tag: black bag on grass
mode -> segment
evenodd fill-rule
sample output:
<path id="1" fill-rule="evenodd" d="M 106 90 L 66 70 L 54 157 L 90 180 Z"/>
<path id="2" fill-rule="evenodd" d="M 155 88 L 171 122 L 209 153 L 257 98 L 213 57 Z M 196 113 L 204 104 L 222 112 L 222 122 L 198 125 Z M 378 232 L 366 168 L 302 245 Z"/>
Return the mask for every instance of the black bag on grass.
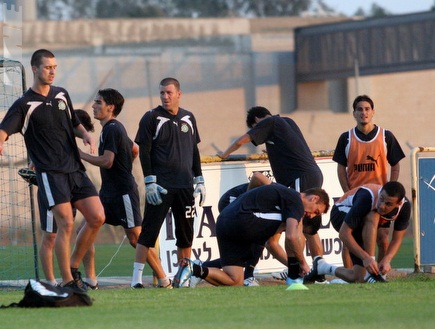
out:
<path id="1" fill-rule="evenodd" d="M 92 306 L 92 299 L 84 292 L 78 292 L 66 287 L 54 287 L 46 283 L 30 279 L 25 289 L 23 299 L 18 303 L 13 303 L 7 306 L 3 305 L 0 308 L 17 307 L 31 308 L 46 307 L 54 307 L 77 306 Z"/>

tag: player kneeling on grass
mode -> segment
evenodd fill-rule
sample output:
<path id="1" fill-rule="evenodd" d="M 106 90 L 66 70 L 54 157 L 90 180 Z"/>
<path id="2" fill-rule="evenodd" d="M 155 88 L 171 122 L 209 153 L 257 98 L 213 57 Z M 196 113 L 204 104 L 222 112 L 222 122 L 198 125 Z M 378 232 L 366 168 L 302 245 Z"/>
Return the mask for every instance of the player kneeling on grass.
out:
<path id="1" fill-rule="evenodd" d="M 301 193 L 277 183 L 273 183 L 250 190 L 240 196 L 223 210 L 218 217 L 216 228 L 217 239 L 221 258 L 222 269 L 205 267 L 194 263 L 190 259 L 184 258 L 180 263 L 179 269 L 174 278 L 174 287 L 181 287 L 192 276 L 199 277 L 216 286 L 243 286 L 244 276 L 243 269 L 246 260 L 252 257 L 252 244 L 263 245 L 271 237 L 285 230 L 286 250 L 289 264 L 293 264 L 294 271 L 289 272 L 289 276 L 299 277 L 308 273 L 309 267 L 303 254 L 303 248 L 300 242 L 302 238 L 302 226 L 301 221 L 304 216 L 314 217 L 327 212 L 329 205 L 329 196 L 322 188 L 313 188 Z"/>
<path id="2" fill-rule="evenodd" d="M 338 267 L 328 263 L 321 257 L 314 258 L 313 269 L 304 277 L 304 283 L 310 282 L 318 275 L 322 274 L 335 276 L 349 282 L 355 282 L 360 283 L 364 282 L 373 283 L 387 281 L 385 276 L 391 269 L 391 262 L 397 253 L 400 247 L 410 221 L 411 208 L 410 203 L 405 196 L 405 190 L 402 184 L 393 180 L 383 186 L 375 184 L 369 184 L 347 191 L 335 204 L 331 210 L 331 223 L 338 232 L 340 238 L 350 251 L 353 264 L 353 268 Z M 375 259 L 376 241 L 378 227 L 390 227 L 391 222 L 395 223 L 391 240 L 385 254 L 378 264 Z"/>

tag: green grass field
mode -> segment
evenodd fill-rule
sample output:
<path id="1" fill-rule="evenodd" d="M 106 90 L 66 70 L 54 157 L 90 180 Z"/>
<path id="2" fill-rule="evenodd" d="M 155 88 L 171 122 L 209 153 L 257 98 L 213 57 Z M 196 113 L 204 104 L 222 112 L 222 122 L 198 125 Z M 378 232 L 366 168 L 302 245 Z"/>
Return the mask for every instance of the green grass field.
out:
<path id="1" fill-rule="evenodd" d="M 128 242 L 124 242 L 117 255 L 113 259 L 111 264 L 106 267 L 109 263 L 112 257 L 118 249 L 118 245 L 113 244 L 103 245 L 96 245 L 96 263 L 97 275 L 102 271 L 101 276 L 105 277 L 118 276 L 132 276 L 132 266 L 134 258 L 134 251 Z M 393 260 L 392 265 L 395 268 L 414 268 L 413 251 L 413 238 L 405 238 L 398 254 Z M 151 271 L 148 265 L 145 268 L 144 275 L 151 275 Z"/>
<path id="2" fill-rule="evenodd" d="M 0 309 L 1 327 L 10 329 L 85 328 L 212 328 L 300 328 L 311 329 L 346 328 L 433 328 L 435 321 L 435 276 L 424 274 L 413 274 L 406 277 L 398 277 L 385 284 L 317 285 L 310 285 L 309 290 L 297 291 L 286 291 L 286 284 L 255 287 L 216 287 L 204 286 L 194 289 L 156 289 L 150 288 L 141 290 L 119 289 L 104 289 L 88 292 L 95 302 L 92 307 L 28 309 Z M 128 244 L 124 244 L 110 265 L 103 271 L 102 276 L 130 276 L 134 252 Z M 411 238 L 406 238 L 393 264 L 395 268 L 413 268 L 413 247 Z M 98 260 L 97 265 L 98 272 L 108 264 L 118 245 L 97 245 Z M 7 291 L 0 291 L 0 304 L 7 305 L 13 302 L 18 302 L 23 296 L 23 290 Z"/>
<path id="3" fill-rule="evenodd" d="M 96 290 L 89 293 L 94 299 L 94 306 L 88 307 L 29 309 L 0 309 L 1 326 L 8 329 L 85 328 L 117 329 L 122 328 L 303 328 L 307 329 L 350 328 L 407 328 L 433 328 L 435 319 L 435 279 L 422 274 L 399 279 L 383 284 L 315 285 L 310 285 L 309 290 L 287 291 L 285 285 L 252 287 L 205 287 L 194 289 L 185 288 L 172 290 L 151 288 L 141 290 L 119 289 Z M 17 301 L 23 296 L 21 292 L 0 293 L 1 305 Z"/>
<path id="4" fill-rule="evenodd" d="M 120 248 L 118 244 L 96 244 L 96 264 L 97 274 L 101 274 L 102 277 L 131 276 L 132 272 L 132 266 L 134 259 L 134 251 L 127 241 L 125 241 Z M 395 268 L 413 268 L 413 238 L 405 238 L 398 254 L 393 260 L 392 265 Z M 17 269 L 12 269 L 9 263 L 3 263 L 6 259 L 0 259 L 0 269 L 11 268 L 11 270 L 2 273 L 1 280 L 16 280 L 16 273 Z M 13 262 L 19 263 L 18 262 L 17 258 L 29 257 L 32 253 L 32 250 L 23 251 L 21 247 L 12 247 L 21 250 L 15 254 Z M 149 266 L 145 266 L 144 275 L 152 275 Z M 59 273 L 57 270 L 57 265 L 55 265 L 55 273 L 56 277 L 60 277 Z M 30 266 L 29 261 L 20 260 Z M 43 277 L 42 271 L 40 268 L 40 276 Z M 33 270 L 30 275 L 34 277 Z M 119 252 L 114 256 L 118 249 L 119 247 Z M 26 247 L 27 249 L 31 249 L 31 247 Z"/>

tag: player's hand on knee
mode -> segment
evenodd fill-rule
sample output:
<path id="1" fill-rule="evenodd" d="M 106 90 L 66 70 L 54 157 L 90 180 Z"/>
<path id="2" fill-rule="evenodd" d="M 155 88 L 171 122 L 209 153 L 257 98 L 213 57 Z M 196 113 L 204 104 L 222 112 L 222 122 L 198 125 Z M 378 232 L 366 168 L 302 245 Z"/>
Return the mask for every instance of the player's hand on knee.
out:
<path id="1" fill-rule="evenodd" d="M 194 176 L 193 184 L 196 185 L 194 190 L 193 197 L 196 198 L 199 194 L 200 196 L 199 206 L 200 205 L 202 207 L 206 197 L 206 190 L 203 176 L 196 176 L 195 178 Z"/>
<path id="2" fill-rule="evenodd" d="M 145 183 L 146 201 L 151 204 L 154 205 L 159 205 L 162 203 L 162 199 L 161 194 L 167 194 L 167 190 L 161 186 L 156 183 L 156 176 L 152 175 L 150 175 L 145 177 Z"/>

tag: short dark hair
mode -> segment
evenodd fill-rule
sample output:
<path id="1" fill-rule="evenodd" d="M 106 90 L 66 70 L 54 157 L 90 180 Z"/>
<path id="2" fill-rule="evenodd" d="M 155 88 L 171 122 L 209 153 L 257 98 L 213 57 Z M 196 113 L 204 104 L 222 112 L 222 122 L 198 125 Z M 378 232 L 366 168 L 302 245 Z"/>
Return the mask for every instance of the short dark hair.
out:
<path id="1" fill-rule="evenodd" d="M 91 118 L 87 112 L 81 109 L 75 109 L 75 112 L 79 119 L 81 123 L 84 127 L 86 131 L 90 132 L 94 132 L 94 125 L 91 120 Z"/>
<path id="2" fill-rule="evenodd" d="M 315 187 L 317 188 L 310 188 L 302 192 L 307 196 L 311 195 L 315 195 L 319 197 L 319 201 L 316 203 L 321 203 L 325 205 L 325 212 L 326 214 L 329 209 L 330 205 L 330 200 L 329 196 L 325 190 L 321 188 Z"/>
<path id="3" fill-rule="evenodd" d="M 46 49 L 38 49 L 40 50 L 36 50 L 32 55 L 30 63 L 33 68 L 33 66 L 37 67 L 40 66 L 42 62 L 42 58 L 54 58 L 55 56 L 52 52 Z"/>
<path id="4" fill-rule="evenodd" d="M 102 89 L 98 91 L 98 95 L 100 95 L 106 103 L 106 104 L 115 106 L 113 113 L 115 117 L 120 113 L 123 107 L 124 103 L 124 98 L 119 91 L 116 90 L 111 88 L 105 88 L 107 89 Z"/>
<path id="5" fill-rule="evenodd" d="M 385 191 L 389 197 L 397 197 L 398 201 L 400 202 L 405 196 L 406 192 L 404 187 L 400 182 L 396 181 L 389 181 L 382 187 L 381 191 Z"/>
<path id="6" fill-rule="evenodd" d="M 252 128 L 253 126 L 256 122 L 255 118 L 263 118 L 267 116 L 268 115 L 272 115 L 268 109 L 264 107 L 260 106 L 256 106 L 251 108 L 247 111 L 246 125 L 247 123 L 248 128 Z"/>
<path id="7" fill-rule="evenodd" d="M 174 78 L 170 77 L 169 77 L 162 79 L 159 85 L 162 86 L 166 86 L 171 84 L 175 86 L 177 90 L 180 90 L 180 84 L 178 80 Z"/>
<path id="8" fill-rule="evenodd" d="M 369 103 L 372 109 L 374 109 L 374 103 L 372 99 L 367 95 L 359 95 L 361 96 L 357 96 L 353 102 L 353 109 L 355 112 L 357 104 L 362 101 L 364 101 Z"/>

